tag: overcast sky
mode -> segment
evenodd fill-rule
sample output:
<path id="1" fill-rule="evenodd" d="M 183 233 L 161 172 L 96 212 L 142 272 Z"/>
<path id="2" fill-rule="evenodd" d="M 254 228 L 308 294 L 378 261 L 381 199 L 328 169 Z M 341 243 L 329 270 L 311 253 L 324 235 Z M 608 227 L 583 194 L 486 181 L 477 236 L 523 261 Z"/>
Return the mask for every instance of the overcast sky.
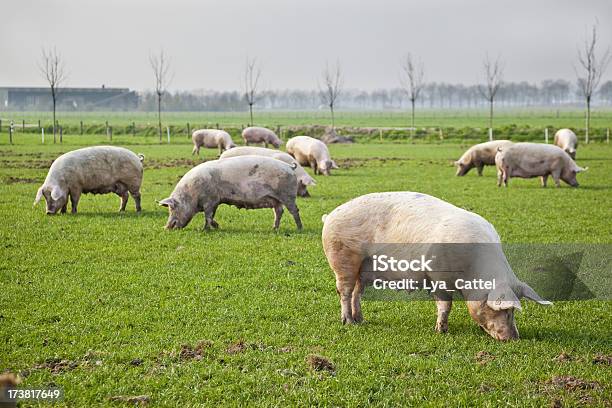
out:
<path id="1" fill-rule="evenodd" d="M 397 86 L 400 57 L 410 51 L 424 62 L 427 81 L 476 83 L 481 76 L 481 62 L 485 52 L 505 60 L 505 80 L 534 82 L 549 78 L 575 79 L 576 49 L 593 23 L 599 20 L 600 52 L 612 46 L 612 0 L 302 0 L 1 0 L 0 47 L 0 86 L 45 86 L 38 69 L 41 47 L 55 46 L 64 57 L 69 74 L 66 86 L 116 86 L 142 90 L 152 88 L 153 80 L 148 55 L 163 48 L 171 58 L 174 77 L 170 89 L 202 89 L 233 90 L 241 87 L 246 56 L 256 57 L 261 66 L 263 85 L 269 89 L 297 88 L 315 89 L 325 62 L 339 60 L 345 74 L 345 87 L 368 89 Z M 612 79 L 611 66 L 604 79 Z"/>

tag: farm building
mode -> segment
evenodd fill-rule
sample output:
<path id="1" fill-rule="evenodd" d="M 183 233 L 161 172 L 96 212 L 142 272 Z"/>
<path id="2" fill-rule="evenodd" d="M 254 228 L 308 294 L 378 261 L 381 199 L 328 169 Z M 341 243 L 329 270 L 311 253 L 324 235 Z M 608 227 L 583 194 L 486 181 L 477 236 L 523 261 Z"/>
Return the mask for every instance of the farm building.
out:
<path id="1" fill-rule="evenodd" d="M 99 88 L 60 88 L 58 91 L 58 108 L 64 110 L 95 110 L 97 109 L 114 110 L 134 109 L 138 103 L 138 96 L 135 91 L 125 88 L 108 88 L 103 86 Z M 50 89 L 47 87 L 36 88 L 32 87 L 0 87 L 0 110 L 41 110 L 50 108 L 52 102 Z"/>

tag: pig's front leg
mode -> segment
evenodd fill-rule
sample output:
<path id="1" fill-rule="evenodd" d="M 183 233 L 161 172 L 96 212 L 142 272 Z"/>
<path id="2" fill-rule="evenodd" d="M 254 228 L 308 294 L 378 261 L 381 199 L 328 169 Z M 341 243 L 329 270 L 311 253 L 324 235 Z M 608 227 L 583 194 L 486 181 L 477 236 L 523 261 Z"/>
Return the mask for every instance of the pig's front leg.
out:
<path id="1" fill-rule="evenodd" d="M 548 175 L 545 175 L 540 177 L 541 179 L 541 186 L 546 188 L 547 184 Z"/>
<path id="2" fill-rule="evenodd" d="M 477 166 L 477 170 L 478 176 L 482 176 L 483 174 L 483 172 L 484 164 L 480 164 Z"/>
<path id="3" fill-rule="evenodd" d="M 214 220 L 214 217 L 216 212 L 217 206 L 210 206 L 204 210 L 205 216 L 205 223 L 204 228 L 207 230 L 211 228 L 215 228 L 215 229 L 219 227 L 218 223 Z"/>
<path id="4" fill-rule="evenodd" d="M 77 209 L 79 200 L 81 195 L 80 191 L 73 191 L 71 190 L 69 194 L 70 195 L 71 207 L 71 211 L 73 214 L 77 213 Z"/>
<path id="5" fill-rule="evenodd" d="M 441 333 L 446 333 L 448 330 L 448 317 L 450 313 L 452 305 L 452 300 L 448 300 L 436 299 L 437 313 L 437 319 L 435 328 L 436 332 Z"/>

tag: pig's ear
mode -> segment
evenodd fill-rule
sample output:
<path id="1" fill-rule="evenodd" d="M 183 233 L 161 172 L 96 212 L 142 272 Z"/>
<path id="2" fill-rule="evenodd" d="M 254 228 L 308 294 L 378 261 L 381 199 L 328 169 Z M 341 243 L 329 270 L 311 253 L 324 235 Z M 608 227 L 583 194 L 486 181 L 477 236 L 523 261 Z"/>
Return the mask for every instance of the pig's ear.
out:
<path id="1" fill-rule="evenodd" d="M 157 202 L 160 206 L 173 208 L 174 207 L 176 203 L 174 199 L 170 197 Z"/>
<path id="2" fill-rule="evenodd" d="M 44 186 L 42 186 L 38 189 L 36 197 L 34 201 L 33 206 L 35 206 L 39 203 L 41 199 L 43 194 Z"/>
<path id="3" fill-rule="evenodd" d="M 520 296 L 534 301 L 542 305 L 552 305 L 552 302 L 548 301 L 544 299 L 533 290 L 530 286 L 523 282 L 522 281 L 519 287 L 520 292 Z"/>
<path id="4" fill-rule="evenodd" d="M 339 169 L 339 168 L 335 162 L 336 161 L 331 160 L 333 161 L 331 161 L 332 169 Z"/>
<path id="5" fill-rule="evenodd" d="M 490 292 L 489 292 L 487 300 L 487 305 L 492 309 L 497 311 L 506 309 L 515 308 L 521 311 L 521 306 L 519 298 L 517 297 L 509 286 L 505 285 L 501 287 L 498 287 Z"/>
<path id="6" fill-rule="evenodd" d="M 55 201 L 59 199 L 65 195 L 65 193 L 61 187 L 59 186 L 54 186 L 52 190 L 51 191 L 51 199 Z"/>

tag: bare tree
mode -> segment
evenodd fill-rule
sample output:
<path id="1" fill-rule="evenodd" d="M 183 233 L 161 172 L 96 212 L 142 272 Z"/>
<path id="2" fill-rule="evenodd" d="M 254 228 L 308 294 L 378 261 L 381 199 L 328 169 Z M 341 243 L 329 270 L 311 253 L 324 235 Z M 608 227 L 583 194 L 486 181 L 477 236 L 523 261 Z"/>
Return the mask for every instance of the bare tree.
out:
<path id="1" fill-rule="evenodd" d="M 593 25 L 590 38 L 585 38 L 583 48 L 578 50 L 578 60 L 585 76 L 581 76 L 576 68 L 575 69 L 578 80 L 578 87 L 580 92 L 584 98 L 586 103 L 586 115 L 585 142 L 589 143 L 589 138 L 591 115 L 591 105 L 592 97 L 599 85 L 601 78 L 612 58 L 609 48 L 606 50 L 601 59 L 597 58 L 596 51 L 596 47 L 598 38 L 597 31 L 597 25 Z"/>
<path id="2" fill-rule="evenodd" d="M 401 64 L 400 81 L 402 88 L 408 97 L 411 103 L 411 136 L 415 126 L 415 104 L 419 97 L 424 86 L 424 68 L 423 63 L 413 60 L 411 54 L 407 54 L 405 58 Z"/>
<path id="3" fill-rule="evenodd" d="M 245 99 L 249 105 L 250 121 L 250 125 L 253 126 L 253 106 L 257 100 L 258 85 L 261 74 L 261 70 L 256 63 L 256 59 L 250 60 L 247 58 L 245 69 L 244 86 L 244 91 Z"/>
<path id="4" fill-rule="evenodd" d="M 54 49 L 42 50 L 42 57 L 40 67 L 41 72 L 50 87 L 53 110 L 53 140 L 56 144 L 57 125 L 56 116 L 56 108 L 59 90 L 59 88 L 66 78 L 65 64 L 61 56 L 54 47 Z"/>
<path id="5" fill-rule="evenodd" d="M 503 66 L 498 57 L 495 61 L 491 61 L 487 53 L 483 62 L 486 84 L 478 86 L 478 90 L 482 97 L 488 101 L 490 110 L 489 113 L 489 128 L 493 129 L 493 110 L 495 98 L 502 84 L 503 78 Z"/>
<path id="6" fill-rule="evenodd" d="M 332 130 L 335 129 L 334 107 L 339 96 L 342 91 L 343 82 L 342 71 L 339 62 L 336 62 L 335 66 L 330 68 L 329 64 L 327 62 L 325 69 L 322 74 L 323 84 L 319 85 L 319 89 L 322 102 L 330 108 L 332 124 Z"/>
<path id="7" fill-rule="evenodd" d="M 158 128 L 159 140 L 161 144 L 162 138 L 161 109 L 163 95 L 164 95 L 171 80 L 169 71 L 170 67 L 169 60 L 162 49 L 158 55 L 151 54 L 149 57 L 151 67 L 154 73 L 155 81 L 155 93 L 157 97 L 158 119 Z"/>

